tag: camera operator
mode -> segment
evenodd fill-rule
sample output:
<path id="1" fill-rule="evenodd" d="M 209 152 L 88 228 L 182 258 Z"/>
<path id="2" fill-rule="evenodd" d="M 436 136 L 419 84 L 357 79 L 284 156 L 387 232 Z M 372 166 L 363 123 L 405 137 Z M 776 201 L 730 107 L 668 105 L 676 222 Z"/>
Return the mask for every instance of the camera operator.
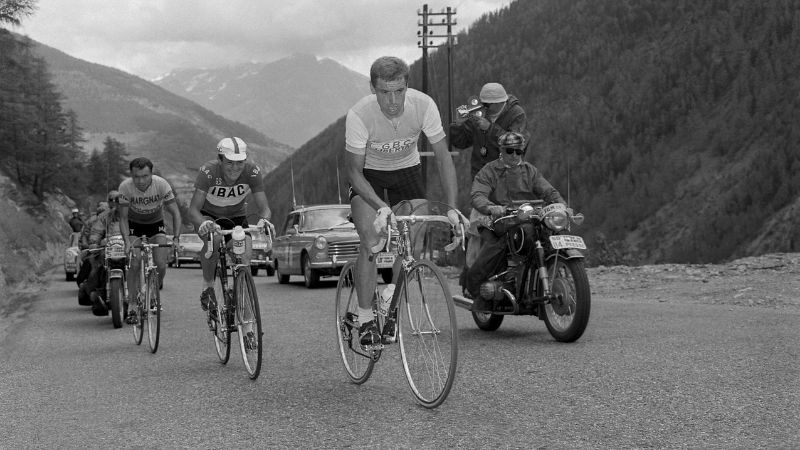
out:
<path id="1" fill-rule="evenodd" d="M 492 82 L 484 84 L 479 95 L 479 99 L 483 106 L 480 114 L 472 113 L 463 118 L 459 117 L 456 121 L 449 126 L 449 135 L 452 145 L 457 148 L 462 149 L 472 146 L 471 162 L 471 181 L 485 164 L 498 158 L 499 150 L 497 143 L 500 136 L 509 131 L 513 131 L 526 135 L 527 117 L 517 98 L 512 95 L 508 95 L 501 84 Z"/>

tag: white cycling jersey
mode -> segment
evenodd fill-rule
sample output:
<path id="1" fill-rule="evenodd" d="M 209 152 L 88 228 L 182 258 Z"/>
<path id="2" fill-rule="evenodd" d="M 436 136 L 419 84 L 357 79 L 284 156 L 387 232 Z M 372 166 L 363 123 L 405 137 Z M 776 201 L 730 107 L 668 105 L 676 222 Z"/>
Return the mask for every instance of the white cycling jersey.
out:
<path id="1" fill-rule="evenodd" d="M 403 114 L 393 122 L 383 114 L 374 94 L 364 97 L 349 110 L 346 119 L 346 150 L 359 155 L 366 155 L 364 168 L 385 171 L 391 171 L 414 166 L 420 164 L 420 157 L 417 146 L 420 133 L 424 132 L 431 144 L 446 138 L 437 106 L 431 97 L 419 91 L 409 88 L 406 92 Z"/>

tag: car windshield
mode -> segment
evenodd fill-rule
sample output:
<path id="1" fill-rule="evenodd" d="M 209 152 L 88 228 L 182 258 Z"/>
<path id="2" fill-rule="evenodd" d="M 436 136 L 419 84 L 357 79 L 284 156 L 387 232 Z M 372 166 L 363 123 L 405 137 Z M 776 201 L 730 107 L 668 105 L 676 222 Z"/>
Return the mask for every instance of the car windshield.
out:
<path id="1" fill-rule="evenodd" d="M 306 212 L 305 218 L 304 229 L 307 230 L 324 229 L 337 227 L 350 228 L 353 226 L 349 221 L 348 216 L 350 211 L 346 208 L 336 208 L 334 209 L 325 209 L 313 210 Z"/>

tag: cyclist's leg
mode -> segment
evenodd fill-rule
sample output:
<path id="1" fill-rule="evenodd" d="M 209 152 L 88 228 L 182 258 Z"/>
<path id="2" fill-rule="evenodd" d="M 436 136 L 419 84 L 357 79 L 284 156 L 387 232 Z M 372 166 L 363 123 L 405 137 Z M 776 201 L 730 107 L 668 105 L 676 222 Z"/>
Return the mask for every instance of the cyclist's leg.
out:
<path id="1" fill-rule="evenodd" d="M 203 245 L 201 250 L 200 261 L 203 278 L 203 284 L 201 292 L 200 300 L 203 310 L 207 309 L 209 299 L 214 298 L 214 283 L 218 257 L 216 250 L 220 244 L 222 237 L 216 234 L 212 245 L 213 250 L 208 260 L 206 257 L 207 248 L 209 244 L 207 235 L 202 235 Z"/>
<path id="2" fill-rule="evenodd" d="M 159 277 L 160 288 L 163 284 L 167 269 L 167 260 L 171 249 L 166 247 L 160 248 L 161 247 L 153 249 L 154 262 L 158 269 Z M 151 243 L 164 244 L 168 244 L 167 236 L 163 233 L 158 233 L 152 237 Z"/>
<path id="3" fill-rule="evenodd" d="M 379 332 L 372 308 L 372 301 L 377 281 L 377 271 L 376 262 L 370 248 L 379 242 L 379 237 L 373 227 L 376 211 L 359 196 L 351 198 L 351 211 L 354 223 L 360 237 L 359 253 L 356 263 L 356 292 L 358 300 L 358 308 L 359 338 L 362 345 L 378 344 L 380 340 Z"/>
<path id="4" fill-rule="evenodd" d="M 130 266 L 131 270 L 126 274 L 127 278 L 128 291 L 130 298 L 135 298 L 139 290 L 139 285 L 141 250 L 133 247 L 141 243 L 141 239 L 132 235 L 129 238 L 129 243 L 131 250 L 132 248 Z"/>

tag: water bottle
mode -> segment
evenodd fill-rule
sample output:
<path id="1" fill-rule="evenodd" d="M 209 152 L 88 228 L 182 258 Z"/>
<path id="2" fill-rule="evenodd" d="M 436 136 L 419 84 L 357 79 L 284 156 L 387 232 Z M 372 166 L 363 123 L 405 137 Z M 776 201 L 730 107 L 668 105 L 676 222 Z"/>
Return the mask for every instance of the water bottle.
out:
<path id="1" fill-rule="evenodd" d="M 384 315 L 388 314 L 388 310 L 394 293 L 395 288 L 395 284 L 390 283 L 382 290 L 381 295 L 381 300 L 379 303 L 379 312 Z"/>
<path id="2" fill-rule="evenodd" d="M 232 234 L 233 246 L 233 250 L 234 254 L 238 255 L 242 255 L 245 251 L 245 233 L 241 226 L 236 226 Z"/>

